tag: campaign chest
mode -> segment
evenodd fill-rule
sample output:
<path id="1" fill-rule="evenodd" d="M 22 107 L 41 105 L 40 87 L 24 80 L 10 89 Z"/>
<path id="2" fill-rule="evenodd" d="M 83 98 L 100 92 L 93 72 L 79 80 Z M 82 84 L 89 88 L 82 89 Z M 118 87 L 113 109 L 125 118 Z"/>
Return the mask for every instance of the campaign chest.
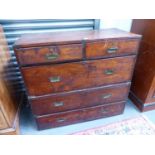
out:
<path id="1" fill-rule="evenodd" d="M 15 43 L 14 48 L 18 63 L 19 63 L 22 74 L 27 92 L 28 97 L 31 108 L 39 129 L 43 129 L 55 127 L 102 118 L 120 114 L 123 112 L 128 95 L 138 47 L 141 36 L 116 29 L 106 29 L 104 30 L 92 30 L 82 31 L 62 32 L 58 32 L 39 34 L 24 35 Z"/>

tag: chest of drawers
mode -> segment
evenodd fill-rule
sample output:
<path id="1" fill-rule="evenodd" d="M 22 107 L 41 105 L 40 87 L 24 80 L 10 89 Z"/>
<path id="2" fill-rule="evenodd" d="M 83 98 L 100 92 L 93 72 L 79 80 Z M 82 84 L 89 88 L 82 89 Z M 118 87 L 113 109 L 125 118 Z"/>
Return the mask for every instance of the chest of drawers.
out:
<path id="1" fill-rule="evenodd" d="M 15 43 L 14 48 L 17 59 L 20 66 L 30 104 L 39 129 L 43 129 L 71 124 L 115 115 L 120 114 L 123 112 L 129 89 L 138 47 L 141 36 L 116 29 L 108 29 L 106 30 L 93 30 L 69 32 L 59 32 L 42 34 L 24 35 Z"/>

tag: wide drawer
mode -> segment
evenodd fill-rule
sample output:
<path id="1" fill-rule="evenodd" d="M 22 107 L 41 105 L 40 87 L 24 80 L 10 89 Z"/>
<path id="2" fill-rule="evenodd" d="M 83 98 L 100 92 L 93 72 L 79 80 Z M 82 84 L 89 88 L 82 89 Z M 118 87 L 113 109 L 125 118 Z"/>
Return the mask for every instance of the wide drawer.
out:
<path id="1" fill-rule="evenodd" d="M 138 51 L 137 50 L 139 44 L 139 40 L 107 40 L 105 41 L 101 41 L 89 43 L 86 43 L 86 57 L 89 58 L 96 58 L 111 57 L 125 55 L 134 54 Z"/>
<path id="2" fill-rule="evenodd" d="M 131 56 L 127 57 L 123 57 L 97 60 L 93 60 L 73 63 L 69 63 L 52 65 L 46 65 L 34 67 L 25 67 L 21 68 L 25 82 L 28 92 L 29 96 L 38 96 L 59 92 L 61 92 L 74 90 L 88 88 L 105 85 L 107 84 L 123 82 L 128 81 L 130 80 L 133 67 L 135 59 L 135 56 Z"/>
<path id="3" fill-rule="evenodd" d="M 39 129 L 44 129 L 54 127 L 62 126 L 71 124 L 81 122 L 97 119 L 105 117 L 107 117 L 120 114 L 123 112 L 124 108 L 125 102 L 119 102 L 115 103 L 108 105 L 97 106 L 89 108 L 83 108 L 83 109 L 59 113 L 45 116 L 36 117 L 37 124 Z"/>
<path id="4" fill-rule="evenodd" d="M 27 48 L 15 49 L 16 55 L 17 58 L 21 66 L 22 65 L 27 65 L 38 64 L 45 63 L 60 62 L 72 60 L 78 60 L 82 59 L 83 54 L 82 53 L 82 44 L 72 44 L 68 45 L 64 45 L 54 46 L 37 47 Z"/>
<path id="5" fill-rule="evenodd" d="M 66 93 L 62 93 L 54 94 L 48 96 L 38 97 L 36 99 L 32 99 L 30 100 L 31 104 L 31 109 L 32 107 L 33 114 L 38 115 L 43 115 L 48 114 L 65 111 L 67 110 L 71 110 L 83 108 L 100 105 L 107 104 L 113 102 L 126 100 L 127 97 L 130 84 L 131 83 L 124 83 L 122 84 L 118 84 L 92 88 L 75 91 L 71 91 Z"/>

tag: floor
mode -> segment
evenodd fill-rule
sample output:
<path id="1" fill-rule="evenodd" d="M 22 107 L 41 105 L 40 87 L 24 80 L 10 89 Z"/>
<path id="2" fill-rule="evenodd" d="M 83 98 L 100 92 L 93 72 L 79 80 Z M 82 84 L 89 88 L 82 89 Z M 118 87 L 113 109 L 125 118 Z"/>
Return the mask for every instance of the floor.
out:
<path id="1" fill-rule="evenodd" d="M 133 104 L 129 99 L 126 105 L 125 110 L 123 114 L 107 118 L 100 119 L 92 121 L 70 125 L 67 126 L 50 129 L 38 131 L 29 106 L 23 105 L 21 112 L 20 126 L 21 134 L 26 135 L 64 135 L 69 134 L 83 130 L 99 126 L 115 122 L 141 115 L 144 115 L 151 121 L 155 124 L 155 110 L 154 110 L 147 112 L 141 113 Z"/>

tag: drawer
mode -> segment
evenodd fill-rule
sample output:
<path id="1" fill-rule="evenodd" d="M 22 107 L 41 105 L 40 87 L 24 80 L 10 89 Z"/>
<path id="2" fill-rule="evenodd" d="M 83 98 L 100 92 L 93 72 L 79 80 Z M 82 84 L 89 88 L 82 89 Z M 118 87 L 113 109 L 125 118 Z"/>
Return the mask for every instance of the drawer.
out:
<path id="1" fill-rule="evenodd" d="M 103 41 L 88 43 L 86 43 L 86 57 L 89 58 L 98 58 L 109 57 L 125 55 L 134 54 L 138 51 L 137 50 L 139 44 L 139 40 L 106 40 L 108 41 Z"/>
<path id="2" fill-rule="evenodd" d="M 124 108 L 125 102 L 119 102 L 108 105 L 91 107 L 89 108 L 85 108 L 78 110 L 71 111 L 58 113 L 56 114 L 48 115 L 44 116 L 36 117 L 37 124 L 39 129 L 44 129 L 48 128 L 55 127 L 72 124 L 75 123 L 83 122 L 106 117 L 120 114 L 123 112 Z"/>
<path id="3" fill-rule="evenodd" d="M 135 56 L 130 56 L 128 57 L 121 57 L 106 59 L 94 60 L 79 62 L 71 63 L 59 64 L 51 65 L 47 65 L 32 67 L 24 67 L 21 69 L 23 74 L 24 79 L 27 89 L 29 96 L 39 96 L 53 93 L 60 92 L 75 90 L 80 89 L 95 87 L 109 84 L 123 82 L 128 81 L 131 79 L 132 71 L 135 59 Z"/>
<path id="4" fill-rule="evenodd" d="M 72 60 L 78 60 L 82 59 L 83 54 L 82 53 L 82 44 L 69 44 L 71 45 L 67 45 L 51 46 L 27 48 L 17 49 L 15 50 L 16 54 L 16 56 L 21 66 L 22 65 L 27 65 L 38 64 L 45 63 L 60 62 Z"/>
<path id="5" fill-rule="evenodd" d="M 121 101 L 126 100 L 127 97 L 130 84 L 131 83 L 125 83 L 121 84 L 117 84 L 108 86 L 97 87 L 88 89 L 79 90 L 77 91 L 73 91 L 65 93 L 60 93 L 47 96 L 39 97 L 30 101 L 31 103 L 31 107 L 34 115 L 43 115 L 48 114 L 65 111 L 67 110 L 71 110 L 89 107 L 104 104 L 108 104 L 112 102 Z"/>

